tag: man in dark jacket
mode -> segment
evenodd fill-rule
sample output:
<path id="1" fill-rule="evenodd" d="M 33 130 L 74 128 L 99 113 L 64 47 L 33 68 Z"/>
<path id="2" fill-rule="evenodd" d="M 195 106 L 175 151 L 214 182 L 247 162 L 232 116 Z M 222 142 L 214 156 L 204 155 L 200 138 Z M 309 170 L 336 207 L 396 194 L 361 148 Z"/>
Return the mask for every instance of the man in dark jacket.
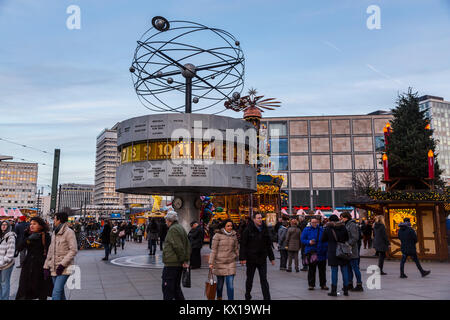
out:
<path id="1" fill-rule="evenodd" d="M 189 240 L 191 245 L 191 254 L 190 261 L 191 269 L 197 269 L 201 267 L 201 249 L 203 245 L 203 243 L 204 237 L 202 227 L 196 222 L 198 221 L 192 221 L 190 225 L 191 225 L 191 229 L 188 235 Z"/>
<path id="2" fill-rule="evenodd" d="M 305 244 L 301 243 L 301 257 L 302 267 L 301 271 L 308 271 L 308 265 L 304 264 L 306 255 L 305 254 Z M 308 220 L 303 216 L 300 215 L 298 218 L 299 220 L 299 222 L 297 226 L 301 231 L 302 233 L 305 228 L 306 228 L 308 224 Z"/>
<path id="3" fill-rule="evenodd" d="M 257 213 L 245 229 L 242 236 L 240 250 L 239 259 L 242 265 L 246 265 L 247 267 L 246 276 L 247 274 L 245 300 L 251 300 L 251 292 L 253 284 L 253 280 L 256 269 L 258 270 L 264 300 L 270 300 L 270 296 L 269 285 L 267 279 L 267 256 L 273 265 L 275 265 L 275 259 L 272 247 L 272 241 L 267 226 L 263 223 L 261 214 Z"/>
<path id="4" fill-rule="evenodd" d="M 348 286 L 351 291 L 363 291 L 361 273 L 359 267 L 359 246 L 358 242 L 360 239 L 360 230 L 355 220 L 353 220 L 351 215 L 347 210 L 340 215 L 345 224 L 349 237 L 348 244 L 352 246 L 352 254 L 351 258 L 349 262 L 348 271 L 349 271 Z M 356 287 L 353 286 L 353 272 L 357 280 Z"/>
<path id="5" fill-rule="evenodd" d="M 416 232 L 412 229 L 409 218 L 405 218 L 403 223 L 400 223 L 399 226 L 398 237 L 401 242 L 401 247 L 402 257 L 400 265 L 400 271 L 401 273 L 400 278 L 408 278 L 404 272 L 404 265 L 409 255 L 412 258 L 420 272 L 423 277 L 427 276 L 432 271 L 427 271 L 423 269 L 418 259 L 416 249 L 417 237 Z"/>
<path id="6" fill-rule="evenodd" d="M 103 230 L 100 237 L 101 237 L 101 241 L 104 246 L 105 250 L 105 257 L 101 260 L 107 261 L 109 257 L 109 252 L 110 252 L 109 248 L 110 244 L 110 236 L 112 228 L 109 220 L 106 220 L 104 224 Z"/>
<path id="7" fill-rule="evenodd" d="M 25 239 L 25 230 L 29 227 L 29 223 L 25 221 L 27 220 L 26 219 L 25 215 L 20 217 L 20 222 L 15 225 L 14 231 L 17 235 L 16 242 L 17 240 L 17 246 L 20 246 L 21 244 Z M 20 264 L 17 268 L 21 268 L 26 257 L 26 249 L 25 249 L 21 251 L 20 252 L 19 260 Z"/>
<path id="8" fill-rule="evenodd" d="M 163 246 L 168 230 L 168 228 L 165 222 L 163 221 L 161 221 L 159 225 L 159 234 L 160 244 L 160 248 L 161 252 L 163 250 Z"/>

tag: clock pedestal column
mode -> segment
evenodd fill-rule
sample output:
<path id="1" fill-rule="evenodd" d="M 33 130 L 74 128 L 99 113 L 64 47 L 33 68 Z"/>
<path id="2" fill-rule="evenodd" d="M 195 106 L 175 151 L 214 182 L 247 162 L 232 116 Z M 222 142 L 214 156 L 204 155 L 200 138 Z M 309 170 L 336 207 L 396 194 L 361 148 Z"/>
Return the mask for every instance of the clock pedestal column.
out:
<path id="1" fill-rule="evenodd" d="M 195 201 L 200 197 L 200 193 L 194 193 L 188 192 L 190 193 L 174 193 L 174 199 L 181 198 L 183 202 L 182 207 L 178 209 L 174 207 L 174 211 L 178 212 L 178 222 L 184 227 L 187 232 L 191 230 L 190 223 L 195 220 L 199 222 L 200 218 L 200 209 L 195 208 Z"/>

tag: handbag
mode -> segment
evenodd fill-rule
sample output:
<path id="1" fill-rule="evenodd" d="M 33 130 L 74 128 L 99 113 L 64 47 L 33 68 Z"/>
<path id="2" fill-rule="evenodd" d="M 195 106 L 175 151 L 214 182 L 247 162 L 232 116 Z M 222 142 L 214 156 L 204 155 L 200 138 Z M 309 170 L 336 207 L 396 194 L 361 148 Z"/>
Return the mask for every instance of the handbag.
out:
<path id="1" fill-rule="evenodd" d="M 331 230 L 337 243 L 336 250 L 336 257 L 339 258 L 346 260 L 350 260 L 351 258 L 352 252 L 352 248 L 348 243 L 338 242 L 336 234 L 334 230 L 332 228 Z"/>
<path id="2" fill-rule="evenodd" d="M 215 300 L 217 285 L 216 280 L 215 282 L 214 277 L 211 269 L 210 268 L 208 276 L 208 280 L 205 283 L 205 296 L 206 296 L 208 300 Z"/>
<path id="3" fill-rule="evenodd" d="M 121 237 L 121 238 L 125 236 L 125 230 L 124 232 L 123 230 L 119 232 L 119 237 Z"/>
<path id="4" fill-rule="evenodd" d="M 303 264 L 310 265 L 308 264 L 313 264 L 317 262 L 318 262 L 318 256 L 316 251 L 312 251 L 308 253 L 305 258 L 305 263 Z M 315 242 L 316 246 L 318 245 L 320 236 L 320 227 L 318 227 L 318 230 L 316 240 Z"/>
<path id="5" fill-rule="evenodd" d="M 191 286 L 191 276 L 190 267 L 186 268 L 183 268 L 182 275 L 182 283 L 183 287 L 188 288 L 192 287 Z"/>

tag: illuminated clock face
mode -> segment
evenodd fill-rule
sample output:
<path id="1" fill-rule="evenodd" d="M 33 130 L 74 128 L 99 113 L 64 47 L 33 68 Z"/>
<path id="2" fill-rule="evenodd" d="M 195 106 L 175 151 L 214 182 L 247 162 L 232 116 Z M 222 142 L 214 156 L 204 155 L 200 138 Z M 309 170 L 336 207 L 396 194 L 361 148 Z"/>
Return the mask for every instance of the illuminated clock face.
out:
<path id="1" fill-rule="evenodd" d="M 172 201 L 172 205 L 174 209 L 178 209 L 182 208 L 183 204 L 183 202 L 182 198 L 177 197 Z"/>

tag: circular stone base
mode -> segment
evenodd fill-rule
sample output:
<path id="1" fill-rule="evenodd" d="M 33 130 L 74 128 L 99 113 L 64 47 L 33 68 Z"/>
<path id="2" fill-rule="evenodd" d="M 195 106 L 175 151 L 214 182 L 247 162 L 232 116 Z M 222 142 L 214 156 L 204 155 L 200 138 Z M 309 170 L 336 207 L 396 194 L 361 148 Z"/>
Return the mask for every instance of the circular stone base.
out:
<path id="1" fill-rule="evenodd" d="M 162 252 L 157 252 L 156 254 L 151 256 L 147 254 L 148 255 L 127 256 L 114 259 L 109 262 L 115 265 L 125 267 L 141 268 L 152 269 L 161 269 L 165 266 L 162 261 Z M 202 264 L 201 268 L 208 268 L 208 264 L 209 254 L 202 254 Z"/>

